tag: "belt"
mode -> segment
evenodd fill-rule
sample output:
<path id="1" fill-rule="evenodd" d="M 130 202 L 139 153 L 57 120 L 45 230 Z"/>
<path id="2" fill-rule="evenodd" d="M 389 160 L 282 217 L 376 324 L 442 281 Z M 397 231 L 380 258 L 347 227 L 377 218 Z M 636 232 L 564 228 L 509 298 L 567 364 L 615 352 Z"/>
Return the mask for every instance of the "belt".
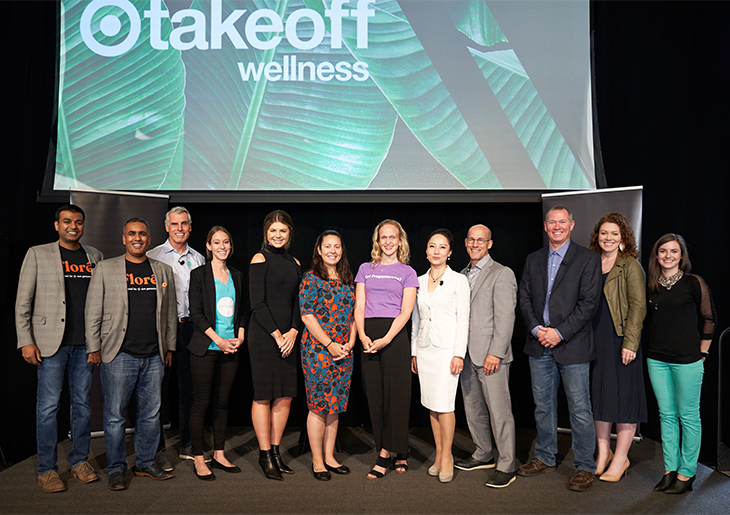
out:
<path id="1" fill-rule="evenodd" d="M 188 317 L 183 317 L 179 318 L 179 320 L 180 323 L 185 323 L 190 321 L 190 318 Z"/>

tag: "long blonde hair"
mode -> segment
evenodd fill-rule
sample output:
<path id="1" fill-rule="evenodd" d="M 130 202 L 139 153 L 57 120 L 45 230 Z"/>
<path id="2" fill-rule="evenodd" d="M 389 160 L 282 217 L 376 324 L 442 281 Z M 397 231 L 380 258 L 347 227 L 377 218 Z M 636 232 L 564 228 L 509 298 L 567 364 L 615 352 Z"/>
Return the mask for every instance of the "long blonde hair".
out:
<path id="1" fill-rule="evenodd" d="M 410 260 L 410 248 L 408 242 L 407 235 L 400 223 L 391 219 L 386 219 L 379 223 L 375 228 L 372 238 L 372 243 L 371 258 L 374 263 L 379 263 L 382 256 L 382 252 L 378 241 L 379 239 L 379 232 L 382 227 L 386 225 L 392 225 L 398 229 L 400 242 L 397 252 L 397 258 L 399 262 L 408 265 Z"/>

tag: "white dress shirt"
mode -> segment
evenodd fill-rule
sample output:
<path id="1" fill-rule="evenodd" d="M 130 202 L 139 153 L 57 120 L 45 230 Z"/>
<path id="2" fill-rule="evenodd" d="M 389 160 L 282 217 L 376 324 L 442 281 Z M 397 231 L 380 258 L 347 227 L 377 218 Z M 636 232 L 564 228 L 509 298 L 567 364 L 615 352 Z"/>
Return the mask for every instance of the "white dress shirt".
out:
<path id="1" fill-rule="evenodd" d="M 190 280 L 190 274 L 192 270 L 205 264 L 205 258 L 199 253 L 186 244 L 186 248 L 184 252 L 180 253 L 173 248 L 168 239 L 162 244 L 147 252 L 148 256 L 167 264 L 172 267 L 175 277 L 177 299 L 178 319 L 189 317 L 189 302 L 188 295 Z"/>

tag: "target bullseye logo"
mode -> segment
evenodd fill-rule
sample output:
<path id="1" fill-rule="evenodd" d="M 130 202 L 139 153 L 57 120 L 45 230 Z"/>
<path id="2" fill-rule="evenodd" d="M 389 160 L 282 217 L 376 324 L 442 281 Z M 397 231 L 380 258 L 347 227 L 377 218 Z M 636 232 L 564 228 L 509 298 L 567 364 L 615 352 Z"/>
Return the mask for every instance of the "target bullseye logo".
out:
<path id="1" fill-rule="evenodd" d="M 82 38 L 87 47 L 97 54 L 106 57 L 115 57 L 123 54 L 131 49 L 139 39 L 141 28 L 141 20 L 135 7 L 127 0 L 94 0 L 85 8 L 80 21 L 80 30 Z M 116 7 L 123 10 L 129 20 L 129 32 L 124 40 L 114 45 L 105 45 L 96 40 L 92 31 L 92 19 L 97 12 L 106 7 Z M 100 20 L 99 29 L 104 36 L 111 37 L 118 35 L 122 29 L 123 24 L 121 19 L 116 14 L 108 14 Z"/>

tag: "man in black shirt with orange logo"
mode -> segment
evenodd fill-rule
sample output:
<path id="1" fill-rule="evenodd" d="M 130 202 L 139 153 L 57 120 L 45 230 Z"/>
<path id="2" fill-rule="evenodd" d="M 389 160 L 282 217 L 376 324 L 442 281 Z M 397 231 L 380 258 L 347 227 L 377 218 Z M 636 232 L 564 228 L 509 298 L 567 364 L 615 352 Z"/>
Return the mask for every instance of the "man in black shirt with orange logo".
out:
<path id="1" fill-rule="evenodd" d="M 160 480 L 172 478 L 172 473 L 163 471 L 155 462 L 155 455 L 160 436 L 159 414 L 161 401 L 161 388 L 165 364 L 170 364 L 176 341 L 177 315 L 174 275 L 170 266 L 145 256 L 151 240 L 148 222 L 139 218 L 132 218 L 125 223 L 123 239 L 126 250 L 125 255 L 105 261 L 92 278 L 86 301 L 86 330 L 87 352 L 101 351 L 101 375 L 104 398 L 104 430 L 108 462 L 109 488 L 113 490 L 126 489 L 125 474 L 127 469 L 124 414 L 131 397 L 136 391 L 137 407 L 135 430 L 135 458 L 134 474 Z"/>
<path id="2" fill-rule="evenodd" d="M 36 415 L 37 431 L 38 483 L 44 492 L 58 492 L 66 490 L 66 486 L 60 478 L 56 461 L 56 447 L 58 439 L 57 417 L 64 380 L 68 376 L 71 404 L 71 427 L 72 449 L 68 458 L 72 466 L 71 475 L 86 484 L 99 479 L 87 459 L 89 451 L 91 407 L 89 401 L 92 377 L 92 365 L 100 363 L 97 353 L 88 354 L 84 344 L 84 307 L 89 283 L 97 263 L 103 259 L 103 254 L 93 247 L 79 245 L 84 231 L 85 213 L 79 206 L 65 204 L 56 211 L 55 228 L 59 236 L 59 241 L 33 247 L 28 250 L 21 269 L 16 302 L 16 329 L 19 348 L 25 361 L 37 367 L 37 396 Z"/>

